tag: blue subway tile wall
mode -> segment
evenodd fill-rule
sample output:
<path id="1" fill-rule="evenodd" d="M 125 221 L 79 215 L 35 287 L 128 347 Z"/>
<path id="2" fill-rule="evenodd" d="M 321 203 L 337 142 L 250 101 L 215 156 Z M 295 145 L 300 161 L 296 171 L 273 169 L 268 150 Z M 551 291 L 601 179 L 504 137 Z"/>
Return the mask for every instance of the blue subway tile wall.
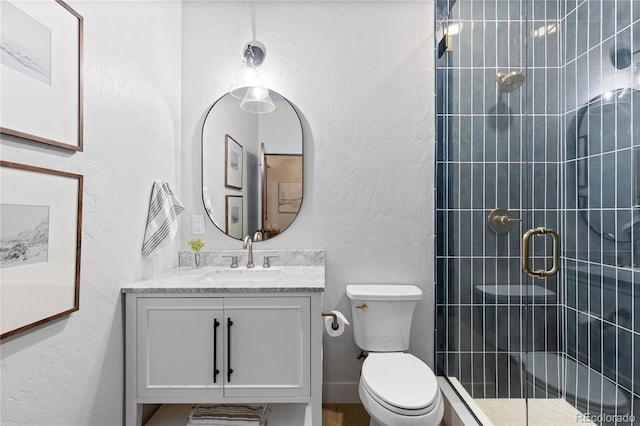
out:
<path id="1" fill-rule="evenodd" d="M 537 352 L 556 354 L 565 360 L 559 371 L 575 368 L 577 381 L 596 396 L 609 382 L 628 403 L 617 406 L 640 419 L 639 351 L 640 347 L 640 52 L 640 18 L 640 0 L 437 0 L 439 38 L 448 30 L 453 37 L 453 51 L 438 54 L 436 76 L 438 133 L 436 166 L 437 196 L 437 372 L 456 377 L 473 397 L 548 397 L 554 394 L 523 383 L 525 354 Z M 520 272 L 522 231 L 539 226 L 557 229 L 562 237 L 562 270 L 557 277 L 543 281 L 527 278 Z M 486 217 L 493 208 L 506 208 L 521 219 L 507 234 L 496 234 L 487 227 Z M 500 89 L 495 77 L 498 73 L 522 72 L 526 78 L 525 86 L 512 92 Z M 551 260 L 551 243 L 537 240 L 532 247 L 534 268 L 547 268 Z M 580 397 L 566 389 L 562 395 L 582 410 L 595 414 L 605 409 L 595 403 L 579 404 Z M 521 289 L 547 292 L 541 299 Z"/>
<path id="2" fill-rule="evenodd" d="M 535 217 L 539 224 L 557 228 L 559 223 L 560 135 L 562 129 L 560 24 L 561 6 L 553 1 L 534 2 L 534 20 L 524 19 L 526 5 L 518 1 L 484 1 L 459 0 L 440 5 L 440 10 L 448 10 L 449 14 L 441 14 L 437 27 L 459 31 L 454 37 L 454 51 L 439 57 L 437 76 L 439 133 L 437 166 L 438 240 L 438 312 L 443 312 L 438 330 L 438 359 L 445 363 L 439 370 L 456 376 L 474 397 L 522 397 L 524 389 L 519 365 L 520 355 L 532 350 L 559 351 L 561 334 L 556 331 L 562 316 L 555 279 L 545 283 L 546 290 L 554 296 L 527 304 L 527 294 L 520 291 L 522 287 L 533 288 L 533 281 L 523 279 L 520 270 L 520 238 L 523 227 Z M 525 217 L 508 234 L 495 234 L 487 227 L 486 218 L 490 211 L 498 207 L 507 208 L 518 218 L 528 205 L 528 197 L 533 197 L 532 217 Z M 500 88 L 496 81 L 497 73 L 524 72 L 528 61 L 527 86 L 510 92 Z M 539 244 L 533 248 L 539 263 L 550 255 L 550 246 Z M 533 96 L 532 84 L 550 89 Z M 533 323 L 532 333 L 525 330 L 527 316 Z M 528 50 L 523 48 L 527 41 L 533 48 Z"/>
<path id="3" fill-rule="evenodd" d="M 639 423 L 640 395 L 634 387 L 633 371 L 640 368 L 634 356 L 634 340 L 640 329 L 633 326 L 634 308 L 640 293 L 637 270 L 640 266 L 640 220 L 640 208 L 634 200 L 639 196 L 634 181 L 639 175 L 640 163 L 634 157 L 640 141 L 637 136 L 640 125 L 636 111 L 640 111 L 640 74 L 625 56 L 640 45 L 640 25 L 630 12 L 639 5 L 629 0 L 608 0 L 597 2 L 589 0 L 568 8 L 564 32 L 565 46 L 564 54 L 566 94 L 564 109 L 567 130 L 566 145 L 562 160 L 567 194 L 563 207 L 565 256 L 566 260 L 564 278 L 566 299 L 564 309 L 567 316 L 565 350 L 566 356 L 595 374 L 594 381 L 610 382 L 628 401 L 628 405 L 620 404 L 618 409 L 634 413 Z M 604 409 L 591 405 L 588 409 L 595 411 Z M 593 384 L 588 383 L 586 388 L 593 390 Z M 619 424 L 630 424 L 622 420 Z"/>

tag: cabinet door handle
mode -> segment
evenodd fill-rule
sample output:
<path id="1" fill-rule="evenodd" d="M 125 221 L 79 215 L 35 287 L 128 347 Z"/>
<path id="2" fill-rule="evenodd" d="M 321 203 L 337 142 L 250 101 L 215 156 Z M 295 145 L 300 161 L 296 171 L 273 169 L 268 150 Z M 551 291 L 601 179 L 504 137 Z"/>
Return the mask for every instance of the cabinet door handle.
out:
<path id="1" fill-rule="evenodd" d="M 229 318 L 227 318 L 227 341 L 228 345 L 227 350 L 227 382 L 231 382 L 231 374 L 233 373 L 233 369 L 231 367 L 231 326 L 233 325 L 233 321 Z"/>
<path id="2" fill-rule="evenodd" d="M 216 383 L 217 379 L 217 375 L 218 375 L 220 371 L 217 367 L 217 329 L 220 325 L 220 322 L 216 319 L 218 318 L 214 318 L 214 330 L 213 337 L 214 341 L 213 348 L 213 383 Z"/>

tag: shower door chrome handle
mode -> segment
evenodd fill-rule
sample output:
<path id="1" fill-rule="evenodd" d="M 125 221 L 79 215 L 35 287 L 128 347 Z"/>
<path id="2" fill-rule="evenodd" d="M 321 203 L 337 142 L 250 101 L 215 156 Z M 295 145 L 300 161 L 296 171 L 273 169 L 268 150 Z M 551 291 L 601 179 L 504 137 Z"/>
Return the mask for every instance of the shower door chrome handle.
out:
<path id="1" fill-rule="evenodd" d="M 556 274 L 559 269 L 560 247 L 560 243 L 558 234 L 555 231 L 541 227 L 530 229 L 524 233 L 522 240 L 522 270 L 528 275 L 532 277 L 541 279 Z M 553 267 L 549 270 L 539 270 L 531 271 L 529 264 L 529 240 L 532 235 L 536 235 L 540 236 L 549 235 L 553 238 Z"/>

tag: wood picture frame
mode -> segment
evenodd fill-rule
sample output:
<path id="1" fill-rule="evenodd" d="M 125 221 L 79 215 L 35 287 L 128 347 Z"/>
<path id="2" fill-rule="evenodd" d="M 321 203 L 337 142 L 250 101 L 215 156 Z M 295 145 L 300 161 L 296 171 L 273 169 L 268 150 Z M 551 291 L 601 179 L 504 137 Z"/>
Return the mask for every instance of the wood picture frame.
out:
<path id="1" fill-rule="evenodd" d="M 2 96 L 0 106 L 0 133 L 32 141 L 76 151 L 83 151 L 83 18 L 62 0 L 50 0 L 34 2 L 15 2 L 4 0 L 0 2 L 2 34 L 0 38 L 1 51 L 0 56 Z"/>
<path id="2" fill-rule="evenodd" d="M 243 146 L 229 135 L 225 133 L 225 188 L 242 189 L 243 183 Z"/>
<path id="3" fill-rule="evenodd" d="M 230 237 L 242 240 L 243 236 L 243 197 L 234 195 L 226 195 L 225 199 L 226 232 Z"/>
<path id="4" fill-rule="evenodd" d="M 71 173 L 14 163 L 0 161 L 0 340 L 5 338 L 62 317 L 79 309 L 83 176 Z"/>

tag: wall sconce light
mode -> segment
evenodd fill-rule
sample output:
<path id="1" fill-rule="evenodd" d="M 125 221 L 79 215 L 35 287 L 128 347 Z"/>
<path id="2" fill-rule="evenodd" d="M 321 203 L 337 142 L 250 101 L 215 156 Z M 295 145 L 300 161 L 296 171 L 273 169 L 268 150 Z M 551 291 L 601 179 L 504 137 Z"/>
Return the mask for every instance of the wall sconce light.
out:
<path id="1" fill-rule="evenodd" d="M 263 43 L 256 41 L 251 41 L 245 46 L 243 54 L 244 56 L 240 69 L 235 76 L 228 93 L 241 100 L 241 108 L 247 112 L 256 113 L 269 113 L 275 110 L 275 106 L 269 94 L 269 91 L 260 77 L 256 67 L 262 64 L 266 55 L 266 50 Z"/>

